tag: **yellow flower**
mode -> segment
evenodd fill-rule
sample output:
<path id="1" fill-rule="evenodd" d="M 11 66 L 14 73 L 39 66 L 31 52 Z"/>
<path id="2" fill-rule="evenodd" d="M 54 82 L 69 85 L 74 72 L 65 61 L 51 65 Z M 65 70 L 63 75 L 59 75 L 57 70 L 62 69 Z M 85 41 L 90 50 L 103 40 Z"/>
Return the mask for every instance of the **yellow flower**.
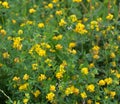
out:
<path id="1" fill-rule="evenodd" d="M 15 78 L 14 76 L 12 80 L 15 81 L 19 81 L 20 79 L 20 77 L 15 76 Z"/>
<path id="2" fill-rule="evenodd" d="M 29 85 L 29 83 L 23 83 L 25 84 L 21 84 L 19 87 L 20 92 L 22 90 L 27 90 L 27 89 Z"/>
<path id="3" fill-rule="evenodd" d="M 18 30 L 18 34 L 20 35 L 23 34 L 23 30 Z"/>
<path id="4" fill-rule="evenodd" d="M 12 23 L 15 24 L 16 24 L 16 20 L 12 19 Z"/>
<path id="5" fill-rule="evenodd" d="M 53 3 L 57 3 L 59 1 L 57 0 L 52 0 Z"/>
<path id="6" fill-rule="evenodd" d="M 76 42 L 73 42 L 69 43 L 69 48 L 74 48 L 76 46 Z"/>
<path id="7" fill-rule="evenodd" d="M 113 99 L 116 94 L 116 92 L 114 91 L 110 91 L 110 95 Z"/>
<path id="8" fill-rule="evenodd" d="M 94 55 L 97 55 L 99 53 L 100 47 L 96 45 L 92 48 L 92 50 Z"/>
<path id="9" fill-rule="evenodd" d="M 78 33 L 83 34 L 87 33 L 87 30 L 85 29 L 85 25 L 81 23 L 78 23 L 76 26 L 74 31 Z"/>
<path id="10" fill-rule="evenodd" d="M 79 93 L 79 89 L 78 88 L 74 88 L 73 91 L 74 94 L 78 95 Z"/>
<path id="11" fill-rule="evenodd" d="M 32 94 L 36 97 L 37 97 L 42 93 L 38 90 L 37 90 Z"/>
<path id="12" fill-rule="evenodd" d="M 1 64 L 0 62 L 0 68 L 3 66 L 2 62 Z"/>
<path id="13" fill-rule="evenodd" d="M 8 52 L 5 52 L 1 55 L 3 55 L 3 58 L 7 59 L 7 58 L 11 57 L 10 56 Z"/>
<path id="14" fill-rule="evenodd" d="M 50 91 L 56 91 L 55 88 L 55 86 L 54 85 L 50 85 Z"/>
<path id="15" fill-rule="evenodd" d="M 46 99 L 49 101 L 53 101 L 53 100 L 55 96 L 56 95 L 52 92 L 51 92 L 47 94 Z"/>
<path id="16" fill-rule="evenodd" d="M 92 84 L 89 85 L 85 88 L 90 92 L 94 92 L 95 90 L 95 86 Z"/>
<path id="17" fill-rule="evenodd" d="M 2 6 L 5 8 L 9 8 L 9 6 L 8 2 L 4 1 L 3 3 L 2 1 Z"/>
<path id="18" fill-rule="evenodd" d="M 59 26 L 63 26 L 67 24 L 64 19 L 61 19 L 59 23 Z"/>
<path id="19" fill-rule="evenodd" d="M 30 10 L 29 8 L 29 13 L 32 14 L 36 12 L 36 10 L 32 8 Z"/>
<path id="20" fill-rule="evenodd" d="M 87 94 L 84 92 L 83 92 L 80 94 L 83 99 L 87 98 Z"/>
<path id="21" fill-rule="evenodd" d="M 72 21 L 72 22 L 76 22 L 77 20 L 77 19 L 76 15 L 71 15 L 70 18 Z"/>
<path id="22" fill-rule="evenodd" d="M 51 10 L 53 8 L 53 4 L 51 3 L 49 3 L 48 6 Z"/>
<path id="23" fill-rule="evenodd" d="M 114 61 L 110 63 L 113 65 L 111 66 L 116 67 L 116 62 Z"/>
<path id="24" fill-rule="evenodd" d="M 61 10 L 57 10 L 59 11 L 56 11 L 56 15 L 62 15 L 62 11 Z"/>
<path id="25" fill-rule="evenodd" d="M 73 2 L 77 2 L 78 3 L 82 2 L 82 0 L 73 0 Z"/>
<path id="26" fill-rule="evenodd" d="M 104 86 L 105 85 L 105 81 L 104 80 L 100 80 L 98 83 L 99 86 Z"/>
<path id="27" fill-rule="evenodd" d="M 27 104 L 29 100 L 28 98 L 24 98 L 23 101 L 24 104 Z"/>
<path id="28" fill-rule="evenodd" d="M 3 36 L 7 35 L 6 34 L 6 32 L 3 28 L 1 31 L 0 29 L 0 34 Z"/>
<path id="29" fill-rule="evenodd" d="M 65 94 L 66 96 L 67 94 L 67 96 L 73 93 L 73 92 L 69 86 L 67 89 L 66 87 Z"/>
<path id="30" fill-rule="evenodd" d="M 95 54 L 97 55 L 93 55 L 94 60 L 95 59 L 99 59 L 99 55 Z"/>
<path id="31" fill-rule="evenodd" d="M 17 63 L 21 62 L 20 61 L 20 60 L 17 56 L 15 59 L 14 57 L 14 62 Z"/>
<path id="32" fill-rule="evenodd" d="M 89 68 L 91 68 L 95 67 L 94 64 L 95 63 L 90 63 L 89 66 Z"/>
<path id="33" fill-rule="evenodd" d="M 90 98 L 88 101 L 87 99 L 87 104 L 92 104 L 92 100 Z"/>
<path id="34" fill-rule="evenodd" d="M 44 26 L 44 23 L 38 23 L 38 27 L 40 28 L 44 28 L 45 24 Z"/>
<path id="35" fill-rule="evenodd" d="M 112 84 L 113 81 L 112 78 L 109 77 L 109 78 L 104 79 L 104 81 L 108 84 L 106 85 Z"/>
<path id="36" fill-rule="evenodd" d="M 106 15 L 106 19 L 108 20 L 112 20 L 113 19 L 113 15 L 109 13 L 107 17 Z"/>
<path id="37" fill-rule="evenodd" d="M 16 37 L 14 38 L 13 39 L 13 48 L 20 50 L 22 49 L 22 46 L 21 41 L 24 40 L 20 37 Z"/>
<path id="38" fill-rule="evenodd" d="M 58 50 L 60 50 L 64 47 L 60 44 L 58 44 L 54 47 Z"/>
<path id="39" fill-rule="evenodd" d="M 88 68 L 85 67 L 81 69 L 81 73 L 82 73 L 86 75 L 88 74 Z"/>
<path id="40" fill-rule="evenodd" d="M 36 63 L 32 64 L 32 68 L 33 70 L 37 70 L 38 69 L 38 65 L 39 64 Z"/>
<path id="41" fill-rule="evenodd" d="M 29 79 L 29 75 L 27 74 L 26 73 L 23 77 L 23 80 L 28 80 Z"/>
<path id="42" fill-rule="evenodd" d="M 114 52 L 113 51 L 110 55 L 110 58 L 115 58 L 116 56 Z"/>
<path id="43" fill-rule="evenodd" d="M 46 79 L 46 76 L 44 74 L 40 74 L 39 78 L 38 76 L 38 81 L 41 81 Z"/>
<path id="44" fill-rule="evenodd" d="M 59 72 L 56 73 L 56 78 L 59 79 L 63 77 L 63 73 Z"/>

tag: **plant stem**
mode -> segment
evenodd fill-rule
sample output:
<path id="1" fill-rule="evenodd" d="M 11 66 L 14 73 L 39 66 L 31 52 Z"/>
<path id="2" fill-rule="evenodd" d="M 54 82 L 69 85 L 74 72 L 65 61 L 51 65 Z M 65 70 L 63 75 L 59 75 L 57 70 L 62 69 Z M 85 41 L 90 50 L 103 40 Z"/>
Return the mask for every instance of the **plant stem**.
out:
<path id="1" fill-rule="evenodd" d="M 13 102 L 9 96 L 2 90 L 0 88 L 0 91 L 5 97 L 9 99 L 10 103 L 14 104 L 13 103 Z"/>

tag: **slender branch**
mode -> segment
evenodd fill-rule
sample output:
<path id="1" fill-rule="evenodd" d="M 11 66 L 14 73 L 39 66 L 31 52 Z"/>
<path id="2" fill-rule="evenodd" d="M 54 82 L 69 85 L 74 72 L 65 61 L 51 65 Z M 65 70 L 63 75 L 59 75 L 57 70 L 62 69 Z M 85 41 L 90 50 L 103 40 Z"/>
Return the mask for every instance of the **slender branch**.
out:
<path id="1" fill-rule="evenodd" d="M 0 88 L 0 91 L 5 97 L 9 99 L 10 103 L 14 104 L 13 103 L 13 102 L 9 96 L 2 90 Z"/>

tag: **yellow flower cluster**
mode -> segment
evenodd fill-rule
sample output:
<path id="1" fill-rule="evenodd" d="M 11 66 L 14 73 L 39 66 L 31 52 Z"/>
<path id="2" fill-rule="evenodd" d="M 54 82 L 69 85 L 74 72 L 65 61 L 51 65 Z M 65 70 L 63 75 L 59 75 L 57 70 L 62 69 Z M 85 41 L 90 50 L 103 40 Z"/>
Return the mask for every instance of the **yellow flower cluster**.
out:
<path id="1" fill-rule="evenodd" d="M 81 69 L 81 73 L 85 74 L 86 76 L 88 73 L 88 69 L 89 68 L 85 67 Z"/>
<path id="2" fill-rule="evenodd" d="M 52 92 L 51 92 L 47 94 L 46 99 L 51 102 L 54 100 L 55 94 Z"/>
<path id="3" fill-rule="evenodd" d="M 6 59 L 10 57 L 10 54 L 8 52 L 4 52 L 2 55 L 4 59 L 5 58 Z"/>
<path id="4" fill-rule="evenodd" d="M 29 13 L 32 14 L 36 12 L 37 11 L 33 8 L 31 8 L 30 10 L 29 8 Z"/>
<path id="5" fill-rule="evenodd" d="M 33 95 L 37 98 L 41 93 L 39 90 L 35 90 L 37 91 L 33 92 Z"/>
<path id="6" fill-rule="evenodd" d="M 82 2 L 82 0 L 73 0 L 73 2 L 77 2 L 78 3 Z"/>
<path id="7" fill-rule="evenodd" d="M 90 92 L 94 92 L 95 90 L 95 86 L 92 84 L 89 85 L 85 88 Z"/>
<path id="8" fill-rule="evenodd" d="M 1 29 L 0 32 L 1 35 L 4 36 L 6 35 L 6 31 L 3 29 Z"/>
<path id="9" fill-rule="evenodd" d="M 73 93 L 77 95 L 79 94 L 79 89 L 74 87 L 75 86 L 69 86 L 71 87 L 67 87 L 65 91 L 65 95 L 68 96 L 71 94 L 73 94 Z"/>
<path id="10" fill-rule="evenodd" d="M 56 74 L 56 78 L 58 79 L 62 78 L 64 73 L 65 73 L 65 69 L 64 69 L 67 64 L 66 61 L 63 61 L 63 62 L 60 66 L 59 70 Z"/>
<path id="11" fill-rule="evenodd" d="M 91 29 L 96 29 L 96 31 L 99 31 L 99 25 L 97 21 L 91 21 L 90 25 Z"/>
<path id="12" fill-rule="evenodd" d="M 107 20 L 112 20 L 113 18 L 113 16 L 110 12 L 106 17 Z"/>
<path id="13" fill-rule="evenodd" d="M 51 39 L 56 40 L 61 40 L 63 36 L 60 34 L 56 36 L 52 36 L 54 37 Z"/>
<path id="14" fill-rule="evenodd" d="M 21 41 L 24 40 L 20 37 L 14 37 L 13 40 L 13 48 L 18 49 L 16 50 L 21 50 L 22 48 L 22 46 Z"/>
<path id="15" fill-rule="evenodd" d="M 34 50 L 39 56 L 46 56 L 46 50 L 42 49 L 40 46 L 40 44 L 35 44 L 29 51 L 29 52 L 32 56 Z"/>
<path id="16" fill-rule="evenodd" d="M 86 28 L 85 30 L 85 25 L 81 23 L 77 23 L 76 27 L 75 27 L 74 31 L 81 34 L 86 34 L 87 32 Z"/>
<path id="17" fill-rule="evenodd" d="M 40 74 L 38 77 L 38 81 L 42 81 L 46 79 L 46 76 L 44 74 Z"/>
<path id="18" fill-rule="evenodd" d="M 27 90 L 27 89 L 29 85 L 29 83 L 26 83 L 22 84 L 19 86 L 19 90 L 22 91 L 23 90 Z"/>
<path id="19" fill-rule="evenodd" d="M 7 1 L 3 1 L 5 2 L 2 2 L 2 6 L 5 8 L 9 8 L 9 3 Z"/>
<path id="20" fill-rule="evenodd" d="M 87 94 L 84 92 L 80 93 L 80 94 L 83 99 L 87 98 Z"/>
<path id="21" fill-rule="evenodd" d="M 61 19 L 59 23 L 59 26 L 63 26 L 67 24 L 65 20 L 63 19 Z"/>
<path id="22" fill-rule="evenodd" d="M 100 47 L 96 45 L 92 48 L 93 59 L 94 58 L 95 59 L 99 59 L 99 53 Z"/>

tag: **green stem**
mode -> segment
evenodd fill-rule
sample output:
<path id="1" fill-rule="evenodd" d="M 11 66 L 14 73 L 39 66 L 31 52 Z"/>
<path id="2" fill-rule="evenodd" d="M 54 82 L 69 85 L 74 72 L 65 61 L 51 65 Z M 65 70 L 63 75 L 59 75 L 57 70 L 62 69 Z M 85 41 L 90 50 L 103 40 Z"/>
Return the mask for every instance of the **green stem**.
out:
<path id="1" fill-rule="evenodd" d="M 0 88 L 0 91 L 5 97 L 9 99 L 10 103 L 14 104 L 13 103 L 13 102 L 9 96 L 2 90 Z"/>

